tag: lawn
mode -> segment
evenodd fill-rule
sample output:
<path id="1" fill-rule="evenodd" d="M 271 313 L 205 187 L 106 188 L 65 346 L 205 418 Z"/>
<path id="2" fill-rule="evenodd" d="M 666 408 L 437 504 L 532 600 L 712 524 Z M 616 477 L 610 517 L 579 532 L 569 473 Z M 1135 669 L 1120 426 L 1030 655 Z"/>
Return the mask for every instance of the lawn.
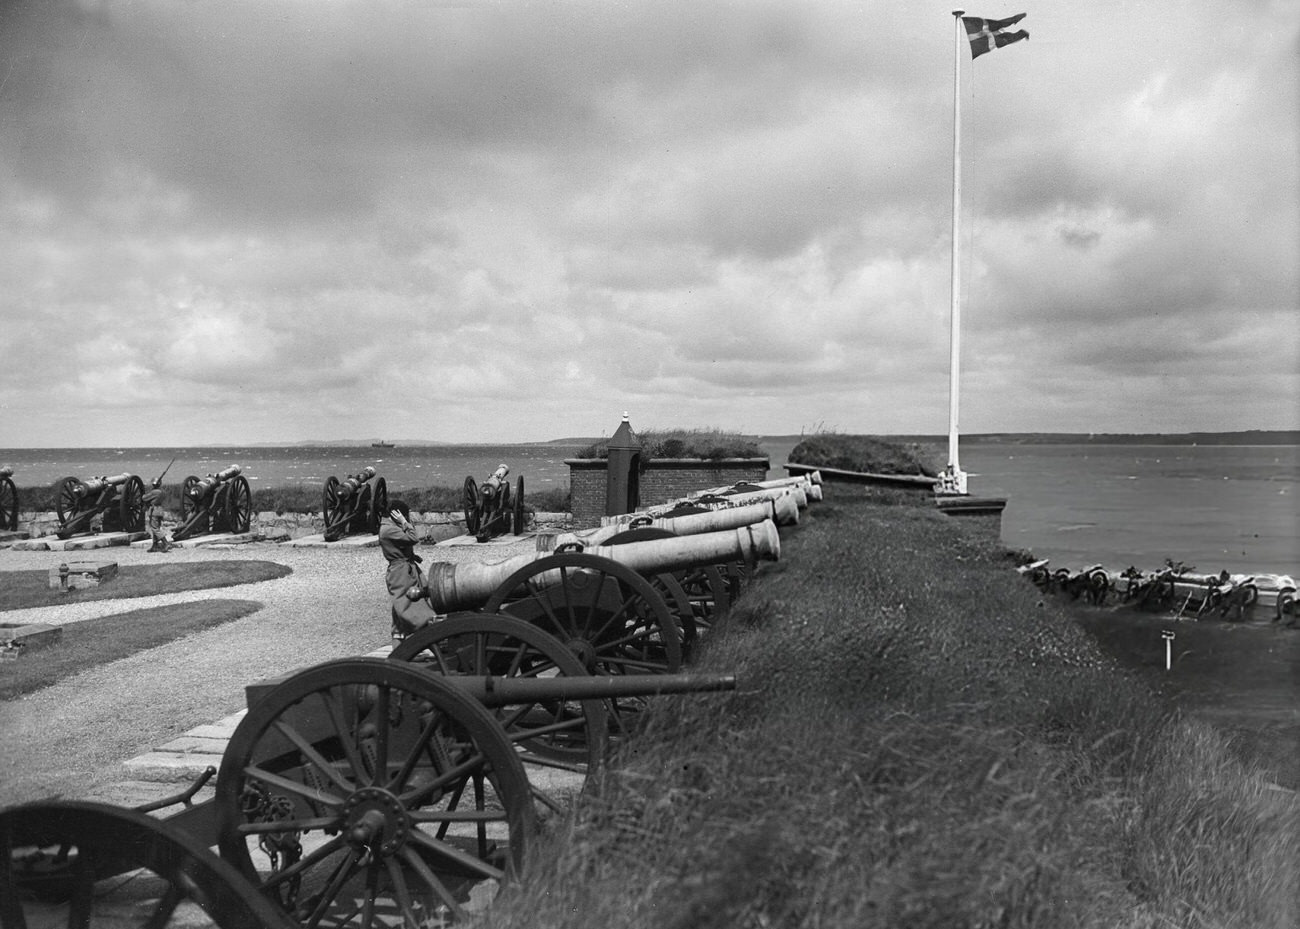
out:
<path id="1" fill-rule="evenodd" d="M 262 608 L 258 601 L 233 600 L 205 600 L 132 611 L 64 626 L 60 642 L 24 652 L 16 660 L 0 662 L 0 700 L 7 700 L 45 687 L 90 668 L 124 658 L 141 651 L 162 645 L 187 635 L 242 618 Z"/>
<path id="2" fill-rule="evenodd" d="M 195 590 L 219 588 L 280 578 L 292 573 L 292 568 L 272 562 L 256 560 L 208 561 L 204 562 L 177 562 L 148 565 L 122 566 L 110 581 L 98 587 L 64 591 L 49 588 L 47 570 L 0 571 L 0 611 L 109 599 L 122 599 Z"/>

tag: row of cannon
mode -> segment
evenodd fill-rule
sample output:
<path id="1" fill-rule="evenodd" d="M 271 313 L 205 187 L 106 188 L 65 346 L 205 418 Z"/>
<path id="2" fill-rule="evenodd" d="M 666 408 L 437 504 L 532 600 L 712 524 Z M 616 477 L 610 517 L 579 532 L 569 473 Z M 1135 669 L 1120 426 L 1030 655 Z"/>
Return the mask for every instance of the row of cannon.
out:
<path id="1" fill-rule="evenodd" d="M 414 590 L 444 616 L 401 641 L 387 658 L 351 658 L 322 664 L 246 687 L 248 710 L 232 735 L 220 765 L 182 793 L 134 811 L 88 802 L 50 801 L 0 811 L 0 851 L 8 862 L 7 879 L 0 881 L 0 923 L 91 925 L 92 908 L 121 904 L 102 892 L 105 879 L 144 868 L 159 880 L 126 884 L 141 891 L 129 910 L 146 926 L 164 925 L 184 912 L 218 926 L 400 926 L 406 929 L 471 920 L 521 871 L 545 823 L 567 807 L 606 762 L 612 745 L 629 738 L 655 695 L 733 690 L 735 676 L 685 671 L 692 649 L 764 563 L 780 557 L 778 522 L 788 526 L 819 492 L 811 479 L 728 488 L 557 540 L 555 551 L 530 553 L 492 565 L 432 563 L 426 584 Z M 192 802 L 200 785 L 215 775 L 212 800 Z"/>
<path id="2" fill-rule="evenodd" d="M 1249 574 L 1199 574 L 1188 566 L 1170 561 L 1160 569 L 1145 572 L 1132 565 L 1120 572 L 1109 571 L 1100 564 L 1078 570 L 1048 568 L 1048 560 L 1041 560 L 1019 568 L 1040 590 L 1082 600 L 1100 607 L 1113 597 L 1121 603 L 1149 612 L 1174 612 L 1199 618 L 1217 617 L 1229 621 L 1239 621 L 1261 612 L 1274 622 L 1285 620 L 1289 626 L 1297 623 L 1297 585 L 1292 576 L 1266 573 Z"/>
<path id="3" fill-rule="evenodd" d="M 143 532 L 146 524 L 146 482 L 134 473 L 86 478 L 65 477 L 55 485 L 55 509 L 59 524 L 56 535 L 63 540 L 88 531 Z M 191 474 L 181 483 L 181 517 L 171 536 L 175 542 L 211 532 L 247 533 L 251 527 L 252 497 L 250 484 L 237 463 L 202 478 Z M 335 541 L 352 534 L 377 533 L 389 506 L 387 483 L 371 465 L 354 474 L 325 479 L 321 507 L 325 541 Z M 502 463 L 481 485 L 471 475 L 464 484 L 466 526 L 481 542 L 508 531 L 517 535 L 524 531 L 523 478 L 518 477 L 514 496 L 505 480 L 510 468 Z M 0 467 L 0 530 L 18 529 L 18 495 L 11 466 Z M 159 490 L 171 464 L 149 485 Z"/>

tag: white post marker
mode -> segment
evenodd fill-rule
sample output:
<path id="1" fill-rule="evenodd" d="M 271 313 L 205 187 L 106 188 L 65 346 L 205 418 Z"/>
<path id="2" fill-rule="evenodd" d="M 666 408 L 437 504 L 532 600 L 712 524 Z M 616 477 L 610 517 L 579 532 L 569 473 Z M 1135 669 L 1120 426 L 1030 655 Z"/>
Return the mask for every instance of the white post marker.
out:
<path id="1" fill-rule="evenodd" d="M 1174 630 L 1163 630 L 1161 634 L 1165 642 L 1166 671 L 1171 670 L 1172 658 L 1172 646 L 1175 636 Z"/>

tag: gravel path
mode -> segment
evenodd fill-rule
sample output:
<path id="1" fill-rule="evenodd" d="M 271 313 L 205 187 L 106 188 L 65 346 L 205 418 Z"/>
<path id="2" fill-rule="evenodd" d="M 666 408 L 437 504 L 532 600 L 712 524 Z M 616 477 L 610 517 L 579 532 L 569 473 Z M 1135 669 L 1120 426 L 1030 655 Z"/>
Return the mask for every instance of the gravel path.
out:
<path id="1" fill-rule="evenodd" d="M 0 806 L 53 796 L 82 797 L 123 778 L 121 763 L 186 731 L 243 709 L 245 684 L 327 660 L 369 653 L 389 642 L 390 615 L 384 581 L 384 560 L 378 549 L 326 549 L 255 543 L 225 548 L 175 549 L 164 556 L 133 548 L 113 548 L 87 553 L 84 560 L 114 561 L 121 565 L 230 559 L 264 559 L 289 566 L 294 572 L 284 578 L 239 586 L 122 600 L 106 600 L 0 613 L 4 622 L 45 622 L 58 626 L 150 606 L 215 598 L 255 599 L 265 607 L 248 617 L 91 670 L 21 698 L 0 703 Z M 497 561 L 536 548 L 533 538 L 478 546 L 421 546 L 424 562 Z M 67 559 L 66 553 L 0 550 L 0 570 L 48 569 Z"/>

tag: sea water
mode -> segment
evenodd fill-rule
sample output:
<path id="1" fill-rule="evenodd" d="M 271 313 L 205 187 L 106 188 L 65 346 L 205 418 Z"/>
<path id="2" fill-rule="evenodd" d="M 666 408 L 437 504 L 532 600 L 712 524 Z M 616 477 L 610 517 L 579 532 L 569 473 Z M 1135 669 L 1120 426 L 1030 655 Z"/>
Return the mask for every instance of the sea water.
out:
<path id="1" fill-rule="evenodd" d="M 1300 574 L 1300 446 L 1086 445 L 970 443 L 960 449 L 973 495 L 1006 498 L 1001 540 L 1010 548 L 1022 549 L 1061 567 L 1157 568 L 1168 558 L 1207 573 L 1220 571 Z M 526 493 L 569 485 L 569 471 L 563 460 L 579 455 L 582 445 L 540 443 L 521 445 L 448 445 L 383 448 L 323 446 L 111 449 L 0 449 L 0 464 L 11 464 L 18 487 L 48 485 L 63 478 L 136 473 L 148 484 L 175 458 L 166 479 L 169 484 L 239 464 L 253 488 L 321 485 L 331 475 L 341 479 L 372 465 L 393 492 L 431 486 L 460 487 L 468 475 L 482 481 L 502 462 L 510 466 L 510 480 L 524 476 Z M 760 440 L 773 465 L 769 476 L 779 476 L 797 437 Z"/>

